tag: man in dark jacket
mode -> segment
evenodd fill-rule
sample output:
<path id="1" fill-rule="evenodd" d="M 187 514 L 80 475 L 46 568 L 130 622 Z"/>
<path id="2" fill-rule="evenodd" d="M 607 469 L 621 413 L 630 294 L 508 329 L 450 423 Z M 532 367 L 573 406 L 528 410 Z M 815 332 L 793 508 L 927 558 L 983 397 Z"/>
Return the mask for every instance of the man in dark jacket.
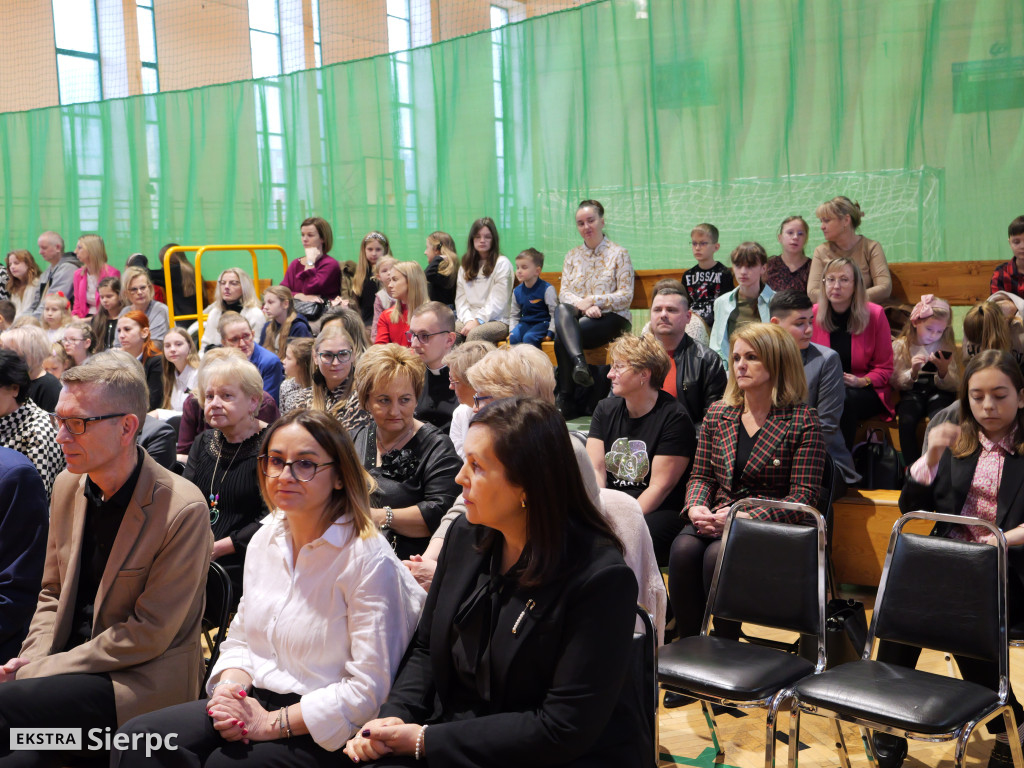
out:
<path id="1" fill-rule="evenodd" d="M 699 434 L 700 426 L 709 407 L 723 396 L 727 378 L 725 369 L 718 355 L 708 347 L 687 335 L 685 330 L 690 318 L 689 304 L 685 288 L 678 280 L 667 279 L 658 282 L 654 287 L 649 330 L 662 345 L 672 361 L 672 367 L 662 388 L 674 395 L 686 409 Z"/>

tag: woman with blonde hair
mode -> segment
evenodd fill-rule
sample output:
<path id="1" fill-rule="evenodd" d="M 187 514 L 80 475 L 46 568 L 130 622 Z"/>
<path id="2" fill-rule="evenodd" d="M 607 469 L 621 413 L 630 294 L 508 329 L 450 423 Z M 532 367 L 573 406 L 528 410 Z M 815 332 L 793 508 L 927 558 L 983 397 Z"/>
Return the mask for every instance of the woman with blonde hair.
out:
<path id="1" fill-rule="evenodd" d="M 449 436 L 459 456 L 464 460 L 463 444 L 466 431 L 474 412 L 474 390 L 468 379 L 468 370 L 491 352 L 498 348 L 492 343 L 481 339 L 454 347 L 443 359 L 449 373 L 449 388 L 456 394 L 459 404 L 453 412 Z"/>
<path id="2" fill-rule="evenodd" d="M 160 408 L 180 415 L 189 392 L 195 388 L 198 382 L 199 357 L 193 338 L 183 329 L 175 327 L 170 329 L 165 336 L 163 351 L 163 401 Z"/>
<path id="3" fill-rule="evenodd" d="M 52 343 L 45 330 L 31 323 L 5 330 L 0 337 L 0 342 L 4 348 L 12 350 L 25 361 L 29 370 L 29 383 L 26 389 L 27 396 L 45 412 L 52 413 L 56 408 L 62 387 L 59 379 L 48 373 L 43 366 L 45 360 L 50 355 Z"/>
<path id="4" fill-rule="evenodd" d="M 361 240 L 358 261 L 355 265 L 350 261 L 346 261 L 343 267 L 341 282 L 341 299 L 336 299 L 333 303 L 354 309 L 359 313 L 368 332 L 374 333 L 379 310 L 376 306 L 377 291 L 380 286 L 378 275 L 380 261 L 386 257 L 391 257 L 390 245 L 387 236 L 377 231 L 371 231 Z"/>
<path id="5" fill-rule="evenodd" d="M 868 300 L 878 303 L 888 298 L 892 290 L 891 275 L 883 249 L 879 243 L 857 234 L 864 214 L 858 203 L 844 196 L 838 196 L 820 205 L 814 215 L 819 219 L 826 242 L 816 247 L 813 253 L 807 285 L 807 292 L 812 301 L 819 302 L 823 298 L 822 281 L 826 267 L 830 261 L 840 258 L 848 259 L 861 274 L 867 293 Z"/>
<path id="6" fill-rule="evenodd" d="M 321 331 L 313 345 L 310 366 L 311 385 L 308 389 L 294 392 L 296 407 L 324 411 L 335 417 L 347 431 L 351 431 L 369 422 L 370 416 L 363 409 L 354 390 L 354 380 L 353 371 L 358 360 L 351 338 L 341 324 L 335 323 Z"/>
<path id="7" fill-rule="evenodd" d="M 73 289 L 74 303 L 71 311 L 76 317 L 85 318 L 95 314 L 99 305 L 98 286 L 101 280 L 108 277 L 120 277 L 120 271 L 109 265 L 104 243 L 101 236 L 90 234 L 80 236 L 74 252 L 83 265 L 75 271 L 73 277 Z"/>
<path id="8" fill-rule="evenodd" d="M 39 285 L 40 269 L 29 251 L 22 249 L 18 249 L 6 253 L 6 263 L 8 274 L 8 282 L 6 287 L 11 301 L 15 307 L 16 316 L 28 311 L 35 304 Z"/>
<path id="9" fill-rule="evenodd" d="M 393 307 L 382 313 L 378 323 L 374 344 L 394 343 L 404 346 L 411 346 L 411 342 L 405 337 L 409 330 L 410 317 L 417 308 L 428 301 L 427 285 L 423 269 L 415 262 L 397 262 L 391 271 L 389 281 L 389 293 L 394 301 Z"/>
<path id="10" fill-rule="evenodd" d="M 66 326 L 64 334 L 59 344 L 70 360 L 72 366 L 81 364 L 96 351 L 97 341 L 91 322 L 78 320 Z"/>
<path id="11" fill-rule="evenodd" d="M 777 324 L 753 323 L 736 330 L 730 339 L 729 378 L 723 399 L 711 406 L 703 421 L 683 508 L 688 521 L 671 546 L 669 562 L 669 593 L 677 624 L 677 636 L 684 637 L 699 634 L 729 506 L 743 498 L 758 497 L 817 506 L 825 467 L 825 447 L 817 412 L 805 404 L 807 384 L 799 349 L 791 335 Z M 755 508 L 749 512 L 753 518 L 788 521 L 800 520 L 800 514 L 776 509 Z M 739 626 L 716 620 L 716 633 L 736 635 Z"/>
<path id="12" fill-rule="evenodd" d="M 461 462 L 449 438 L 436 427 L 415 418 L 415 411 L 424 385 L 426 366 L 412 350 L 394 343 L 373 346 L 361 358 L 355 372 L 355 390 L 360 407 L 372 416 L 372 421 L 353 432 L 353 440 L 364 467 L 377 482 L 378 488 L 371 498 L 373 518 L 395 547 L 396 554 L 403 559 L 424 552 L 430 537 L 459 494 L 455 481 Z"/>
<path id="13" fill-rule="evenodd" d="M 172 751 L 154 753 L 129 750 L 118 753 L 114 761 L 125 768 L 182 761 L 190 765 L 286 765 L 304 768 L 350 764 L 338 751 L 382 705 L 412 635 L 425 597 L 372 524 L 368 494 L 372 481 L 363 470 L 349 438 L 323 412 L 295 411 L 268 428 L 258 463 L 259 488 L 266 507 L 273 511 L 249 540 L 244 571 L 244 599 L 235 615 L 206 689 L 209 698 L 144 715 L 122 726 L 126 744 L 147 733 L 174 734 Z"/>
<path id="14" fill-rule="evenodd" d="M 145 314 L 149 320 L 151 337 L 154 342 L 161 344 L 170 326 L 168 307 L 155 299 L 155 289 L 148 270 L 142 267 L 134 266 L 126 268 L 122 280 L 121 302 L 123 306 L 119 316 L 124 316 L 128 311 L 136 310 Z"/>
<path id="15" fill-rule="evenodd" d="M 268 287 L 264 292 L 263 309 L 267 322 L 264 326 L 259 339 L 259 345 L 283 359 L 285 347 L 290 338 L 311 338 L 313 334 L 306 318 L 296 312 L 292 293 L 289 288 L 281 285 Z"/>
<path id="16" fill-rule="evenodd" d="M 844 373 L 845 396 L 840 428 L 848 449 L 852 447 L 859 422 L 880 415 L 888 421 L 895 413 L 889 384 L 893 369 L 893 348 L 889 323 L 881 306 L 869 301 L 860 270 L 849 258 L 841 257 L 828 262 L 824 270 L 822 300 L 814 306 L 815 316 L 811 342 L 832 348 L 838 353 Z"/>
<path id="17" fill-rule="evenodd" d="M 600 486 L 624 491 L 639 502 L 652 539 L 659 568 L 667 566 L 670 548 L 684 521 L 679 515 L 685 501 L 687 472 L 696 450 L 696 432 L 685 408 L 662 387 L 671 367 L 671 362 L 662 345 L 652 335 L 636 336 L 625 334 L 613 343 L 609 352 L 612 362 L 608 377 L 612 384 L 612 396 L 599 402 L 594 412 L 587 441 L 587 450 Z"/>
<path id="18" fill-rule="evenodd" d="M 222 345 L 222 341 L 218 328 L 220 318 L 226 311 L 233 311 L 243 316 L 248 321 L 255 336 L 259 336 L 266 321 L 260 306 L 251 277 L 241 268 L 229 268 L 221 272 L 218 279 L 218 296 L 214 303 L 210 306 L 204 328 L 201 344 L 201 354 L 213 347 Z M 198 322 L 189 327 L 189 333 L 194 333 L 198 328 Z"/>
<path id="19" fill-rule="evenodd" d="M 450 234 L 442 231 L 435 231 L 426 238 L 426 248 L 424 254 L 428 260 L 425 275 L 428 287 L 428 294 L 431 301 L 437 301 L 450 307 L 454 307 L 459 259 L 454 241 Z"/>

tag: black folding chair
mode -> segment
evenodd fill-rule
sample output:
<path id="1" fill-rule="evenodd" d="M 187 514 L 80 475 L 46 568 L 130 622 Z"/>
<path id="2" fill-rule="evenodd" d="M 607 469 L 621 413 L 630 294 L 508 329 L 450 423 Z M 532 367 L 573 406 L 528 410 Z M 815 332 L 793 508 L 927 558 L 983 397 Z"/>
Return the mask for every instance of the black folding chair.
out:
<path id="1" fill-rule="evenodd" d="M 636 697 L 636 706 L 643 714 L 644 724 L 650 727 L 644 735 L 644 741 L 648 742 L 651 757 L 650 766 L 657 768 L 659 760 L 658 710 L 659 692 L 657 673 L 657 635 L 651 614 L 643 606 L 637 605 L 636 612 L 643 631 L 635 631 L 633 638 L 631 660 L 631 677 L 634 683 L 632 692 Z"/>
<path id="2" fill-rule="evenodd" d="M 699 699 L 718 755 L 723 755 L 711 704 L 742 708 L 767 708 L 766 768 L 773 766 L 779 694 L 800 679 L 825 669 L 825 527 L 823 517 L 810 506 L 765 499 L 747 499 L 734 504 L 729 512 L 700 635 L 680 639 L 660 649 L 658 657 L 658 679 L 665 689 Z M 818 643 L 816 664 L 779 647 L 711 636 L 712 617 L 782 629 L 815 636 Z M 737 517 L 738 511 L 757 506 L 803 512 L 812 524 L 804 525 Z M 791 741 L 790 752 L 795 753 L 797 744 Z"/>
<path id="3" fill-rule="evenodd" d="M 1024 768 L 1014 714 L 1007 703 L 1009 683 L 1006 586 L 1007 566 L 1005 538 L 995 526 L 977 518 L 915 511 L 902 516 L 893 527 L 870 628 L 861 659 L 838 666 L 819 675 L 799 681 L 782 695 L 791 701 L 791 745 L 797 742 L 801 711 L 833 719 L 843 764 L 848 768 L 850 763 L 839 722 L 859 725 L 867 750 L 867 729 L 933 742 L 956 740 L 954 766 L 963 767 L 967 741 L 977 727 L 1000 715 L 1004 717 L 1015 768 Z M 999 665 L 999 685 L 996 691 L 971 682 L 871 659 L 875 639 L 973 657 Z M 997 546 L 902 532 L 907 522 L 917 519 L 960 525 L 984 526 L 996 536 Z M 790 766 L 796 767 L 796 752 L 790 749 Z"/>
<path id="4" fill-rule="evenodd" d="M 204 689 L 212 669 L 218 658 L 221 644 L 228 631 L 230 612 L 233 601 L 233 587 L 229 576 L 223 567 L 215 561 L 211 561 L 207 580 L 206 605 L 202 622 L 202 631 L 211 655 L 207 661 L 203 682 Z"/>

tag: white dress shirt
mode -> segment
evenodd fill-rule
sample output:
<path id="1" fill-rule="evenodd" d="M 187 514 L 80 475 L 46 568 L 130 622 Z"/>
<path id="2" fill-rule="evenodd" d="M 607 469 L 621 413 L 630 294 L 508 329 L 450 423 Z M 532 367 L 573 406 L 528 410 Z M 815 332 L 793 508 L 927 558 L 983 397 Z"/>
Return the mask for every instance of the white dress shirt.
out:
<path id="1" fill-rule="evenodd" d="M 267 516 L 248 546 L 243 577 L 244 593 L 210 679 L 208 694 L 224 669 L 242 669 L 252 676 L 254 686 L 279 693 L 300 693 L 303 719 L 316 743 L 328 750 L 338 750 L 365 723 L 375 717 L 392 684 L 400 662 L 416 626 L 426 595 L 383 537 L 375 532 L 368 538 L 357 537 L 352 521 L 343 519 L 333 523 L 323 535 L 300 549 L 294 568 L 291 538 L 285 516 L 279 511 Z"/>

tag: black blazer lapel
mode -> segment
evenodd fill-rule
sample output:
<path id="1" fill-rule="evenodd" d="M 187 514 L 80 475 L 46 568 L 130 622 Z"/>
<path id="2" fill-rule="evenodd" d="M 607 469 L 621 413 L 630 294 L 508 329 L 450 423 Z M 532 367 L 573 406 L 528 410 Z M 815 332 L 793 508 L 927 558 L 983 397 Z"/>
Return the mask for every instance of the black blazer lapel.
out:
<path id="1" fill-rule="evenodd" d="M 1003 468 L 997 499 L 997 525 L 1002 529 L 1009 529 L 1020 525 L 1024 516 L 1024 500 L 1019 499 L 1021 489 L 1024 484 L 1024 456 L 1020 455 L 1006 456 Z"/>

